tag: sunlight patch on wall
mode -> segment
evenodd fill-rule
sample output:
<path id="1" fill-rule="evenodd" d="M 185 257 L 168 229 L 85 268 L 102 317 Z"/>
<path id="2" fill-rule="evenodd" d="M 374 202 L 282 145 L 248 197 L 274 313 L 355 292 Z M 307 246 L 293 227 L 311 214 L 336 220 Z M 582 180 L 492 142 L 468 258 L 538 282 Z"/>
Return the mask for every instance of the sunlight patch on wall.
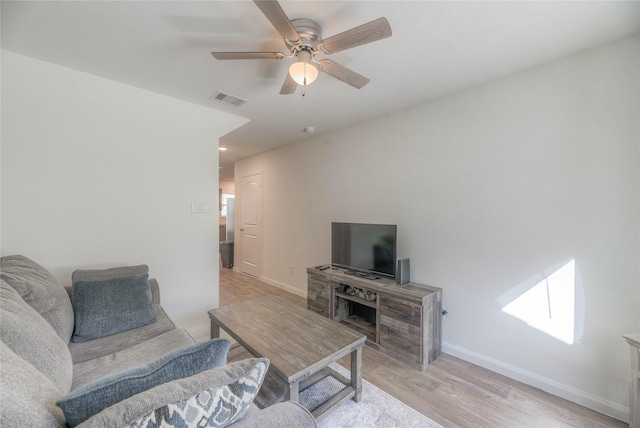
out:
<path id="1" fill-rule="evenodd" d="M 575 260 L 571 260 L 539 282 L 515 299 L 503 307 L 502 311 L 515 317 L 525 322 L 532 327 L 568 344 L 574 344 L 575 314 Z"/>

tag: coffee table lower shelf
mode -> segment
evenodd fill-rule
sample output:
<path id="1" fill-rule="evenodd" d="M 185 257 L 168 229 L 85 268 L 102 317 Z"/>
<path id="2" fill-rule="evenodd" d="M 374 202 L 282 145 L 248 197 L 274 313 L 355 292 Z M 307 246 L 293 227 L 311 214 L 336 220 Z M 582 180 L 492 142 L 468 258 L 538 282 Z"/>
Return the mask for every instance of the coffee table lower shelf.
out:
<path id="1" fill-rule="evenodd" d="M 362 396 L 362 350 L 366 336 L 275 295 L 267 295 L 262 297 L 225 306 L 208 311 L 211 321 L 211 338 L 220 337 L 221 328 L 238 342 L 245 350 L 255 357 L 263 357 L 270 360 L 268 379 L 263 382 L 262 408 L 280 401 L 290 400 L 304 405 L 304 392 L 309 393 L 327 379 L 338 383 L 338 387 L 324 395 L 324 400 L 313 400 L 313 405 L 306 406 L 318 421 L 329 412 L 349 399 L 360 403 Z M 349 379 L 329 367 L 346 356 L 350 356 Z"/>
<path id="2" fill-rule="evenodd" d="M 318 422 L 331 411 L 355 396 L 355 390 L 350 384 L 351 380 L 330 367 L 326 367 L 308 378 L 300 382 L 299 403 L 308 409 Z M 262 409 L 284 400 L 286 387 L 285 383 L 271 370 L 267 374 L 255 402 L 258 407 Z"/>

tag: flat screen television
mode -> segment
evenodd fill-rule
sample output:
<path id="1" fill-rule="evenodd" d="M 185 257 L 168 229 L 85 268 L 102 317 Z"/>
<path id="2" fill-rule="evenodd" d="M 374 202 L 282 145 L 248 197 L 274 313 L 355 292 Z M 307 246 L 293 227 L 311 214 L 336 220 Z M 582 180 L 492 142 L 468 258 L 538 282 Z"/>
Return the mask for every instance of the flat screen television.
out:
<path id="1" fill-rule="evenodd" d="M 332 266 L 367 274 L 374 274 L 394 278 L 396 267 L 396 249 L 397 225 L 332 222 L 332 251 L 331 260 Z"/>

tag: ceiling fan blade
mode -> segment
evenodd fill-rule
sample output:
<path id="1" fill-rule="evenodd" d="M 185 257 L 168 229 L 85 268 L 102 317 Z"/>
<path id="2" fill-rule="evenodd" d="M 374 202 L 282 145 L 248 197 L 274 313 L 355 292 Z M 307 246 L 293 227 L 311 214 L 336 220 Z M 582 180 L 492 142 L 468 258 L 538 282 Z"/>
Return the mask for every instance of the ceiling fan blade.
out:
<path id="1" fill-rule="evenodd" d="M 286 77 L 280 92 L 281 95 L 293 94 L 295 91 L 298 85 L 288 72 L 287 71 Z"/>
<path id="2" fill-rule="evenodd" d="M 280 5 L 276 0 L 254 0 L 254 2 L 275 28 L 281 36 L 289 41 L 293 44 L 297 44 L 299 41 L 299 35 L 291 23 L 288 17 L 283 10 Z"/>
<path id="3" fill-rule="evenodd" d="M 325 53 L 330 54 L 373 42 L 391 36 L 392 32 L 391 28 L 386 18 L 382 17 L 375 20 L 346 31 L 323 40 L 318 43 L 319 49 Z"/>
<path id="4" fill-rule="evenodd" d="M 282 59 L 288 56 L 280 52 L 212 52 L 213 57 L 219 60 L 227 60 L 250 59 Z"/>
<path id="5" fill-rule="evenodd" d="M 319 62 L 319 70 L 358 89 L 360 89 L 366 85 L 371 80 L 347 68 L 327 59 L 324 59 Z"/>

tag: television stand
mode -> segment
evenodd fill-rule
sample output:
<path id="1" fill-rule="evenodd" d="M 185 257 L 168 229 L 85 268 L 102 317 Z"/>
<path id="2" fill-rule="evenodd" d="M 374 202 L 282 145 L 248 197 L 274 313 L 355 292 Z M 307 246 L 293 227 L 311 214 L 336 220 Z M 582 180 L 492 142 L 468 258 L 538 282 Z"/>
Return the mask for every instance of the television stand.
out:
<path id="1" fill-rule="evenodd" d="M 364 274 L 357 271 L 355 275 L 342 269 L 319 270 L 311 267 L 307 269 L 308 275 L 308 287 L 307 308 L 324 316 L 344 324 L 366 335 L 367 339 L 366 344 L 419 370 L 424 370 L 441 354 L 441 333 L 442 289 L 414 283 L 399 286 L 392 279 L 382 278 L 375 280 L 360 276 Z"/>
<path id="2" fill-rule="evenodd" d="M 362 272 L 350 270 L 346 270 L 344 273 L 348 275 L 356 276 L 361 278 L 373 280 L 381 278 L 378 276 L 369 274 Z"/>

